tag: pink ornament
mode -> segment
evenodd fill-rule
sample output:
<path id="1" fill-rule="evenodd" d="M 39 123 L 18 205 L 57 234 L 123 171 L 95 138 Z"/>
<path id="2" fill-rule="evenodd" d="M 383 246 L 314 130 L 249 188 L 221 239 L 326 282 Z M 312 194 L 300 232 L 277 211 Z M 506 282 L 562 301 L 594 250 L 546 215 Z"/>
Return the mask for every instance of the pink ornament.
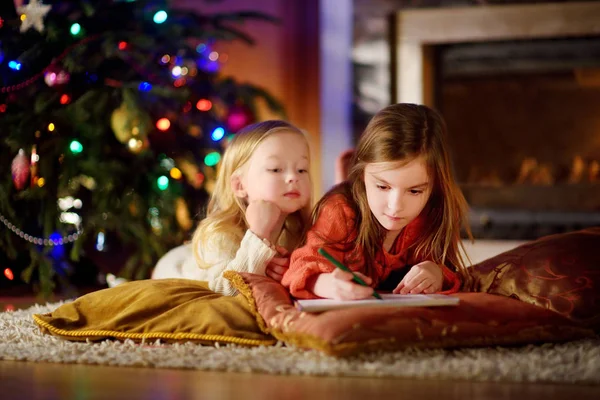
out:
<path id="1" fill-rule="evenodd" d="M 248 125 L 254 122 L 254 116 L 249 108 L 245 106 L 241 105 L 237 105 L 230 108 L 228 114 L 226 118 L 226 126 L 228 131 L 232 132 L 236 132 Z"/>
<path id="2" fill-rule="evenodd" d="M 44 76 L 44 80 L 49 87 L 59 87 L 66 84 L 70 81 L 70 74 L 58 65 L 54 64 L 49 66 L 46 71 Z"/>
<path id="3" fill-rule="evenodd" d="M 13 182 L 17 190 L 22 190 L 27 184 L 29 176 L 30 170 L 30 164 L 28 159 L 23 149 L 20 149 L 17 155 L 13 160 L 11 165 L 11 169 Z"/>

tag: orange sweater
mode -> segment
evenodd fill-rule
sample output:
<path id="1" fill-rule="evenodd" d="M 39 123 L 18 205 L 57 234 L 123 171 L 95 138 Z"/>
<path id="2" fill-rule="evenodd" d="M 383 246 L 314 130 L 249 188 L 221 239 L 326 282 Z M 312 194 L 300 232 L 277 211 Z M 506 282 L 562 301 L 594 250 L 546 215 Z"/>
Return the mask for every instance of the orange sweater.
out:
<path id="1" fill-rule="evenodd" d="M 321 247 L 325 247 L 330 254 L 353 271 L 364 272 L 364 258 L 350 260 L 347 253 L 333 245 L 324 245 L 325 242 L 340 242 L 355 241 L 357 236 L 354 213 L 343 195 L 339 194 L 331 197 L 323 206 L 321 212 L 312 228 L 308 231 L 305 245 L 295 250 L 291 255 L 290 266 L 281 283 L 297 298 L 318 298 L 312 293 L 306 289 L 307 281 L 316 274 L 332 272 L 335 267 L 316 251 Z M 398 236 L 389 252 L 382 249 L 376 255 L 370 277 L 374 280 L 371 286 L 375 288 L 388 277 L 391 271 L 403 268 L 409 268 L 413 265 L 426 260 L 415 260 L 407 249 L 416 239 L 424 222 L 421 218 L 417 218 L 406 226 Z M 460 286 L 460 279 L 455 273 L 446 267 L 442 266 L 444 278 L 443 291 L 438 293 L 448 294 L 457 292 Z"/>

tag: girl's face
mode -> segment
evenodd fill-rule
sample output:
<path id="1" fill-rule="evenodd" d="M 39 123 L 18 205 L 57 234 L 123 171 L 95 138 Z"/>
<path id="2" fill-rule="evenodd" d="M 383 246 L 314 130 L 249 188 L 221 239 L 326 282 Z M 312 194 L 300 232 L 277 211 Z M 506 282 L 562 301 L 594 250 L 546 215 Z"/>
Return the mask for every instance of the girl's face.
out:
<path id="1" fill-rule="evenodd" d="M 430 196 L 432 188 L 432 180 L 429 176 L 424 157 L 420 156 L 399 167 L 395 162 L 370 163 L 366 165 L 364 175 L 367 199 L 371 211 L 381 225 L 390 232 L 398 233 L 421 213 Z"/>
<path id="2" fill-rule="evenodd" d="M 308 205 L 311 197 L 311 185 L 309 173 L 309 151 L 307 142 L 302 135 L 292 132 L 279 132 L 269 136 L 256 147 L 242 174 L 241 181 L 245 196 L 243 196 L 248 203 L 257 200 L 263 200 L 271 202 L 278 206 L 282 212 L 287 214 L 292 213 Z"/>

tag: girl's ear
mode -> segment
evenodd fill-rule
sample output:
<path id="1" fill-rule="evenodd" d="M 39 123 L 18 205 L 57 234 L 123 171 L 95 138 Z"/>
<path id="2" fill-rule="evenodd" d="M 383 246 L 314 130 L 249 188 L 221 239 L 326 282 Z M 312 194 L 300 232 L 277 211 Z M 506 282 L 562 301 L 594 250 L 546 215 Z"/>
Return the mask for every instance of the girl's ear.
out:
<path id="1" fill-rule="evenodd" d="M 231 187 L 233 192 L 236 197 L 241 198 L 245 198 L 247 197 L 247 193 L 245 189 L 241 178 L 238 174 L 234 174 L 231 178 Z"/>

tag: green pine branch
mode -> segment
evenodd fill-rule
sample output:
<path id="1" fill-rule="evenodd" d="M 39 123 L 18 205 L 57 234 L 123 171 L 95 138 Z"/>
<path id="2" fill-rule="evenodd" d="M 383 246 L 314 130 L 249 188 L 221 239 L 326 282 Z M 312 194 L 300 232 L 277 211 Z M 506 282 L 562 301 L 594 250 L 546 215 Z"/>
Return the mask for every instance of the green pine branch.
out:
<path id="1" fill-rule="evenodd" d="M 204 188 L 196 189 L 186 174 L 181 180 L 171 178 L 165 191 L 158 188 L 158 177 L 170 175 L 170 160 L 187 160 L 209 179 L 215 177 L 215 167 L 203 164 L 203 156 L 213 151 L 222 152 L 221 144 L 210 141 L 210 132 L 217 126 L 227 125 L 216 108 L 244 105 L 256 115 L 256 101 L 263 101 L 276 112 L 285 115 L 282 104 L 265 90 L 199 68 L 195 77 L 187 76 L 187 85 L 175 87 L 170 69 L 159 63 L 162 56 L 179 57 L 184 66 L 202 57 L 195 49 L 199 41 L 209 44 L 219 40 L 240 40 L 251 45 L 255 41 L 239 26 L 249 20 L 272 23 L 277 20 L 265 14 L 250 11 L 205 15 L 184 10 L 168 10 L 169 16 L 164 25 L 151 22 L 156 3 L 147 1 L 119 2 L 95 0 L 55 3 L 45 20 L 45 30 L 41 33 L 31 30 L 23 34 L 18 32 L 19 21 L 8 20 L 0 33 L 1 49 L 5 57 L 23 63 L 19 72 L 0 66 L 0 86 L 16 85 L 50 68 L 70 73 L 70 81 L 50 88 L 42 77 L 10 96 L 0 95 L 0 101 L 8 106 L 0 121 L 0 158 L 6 164 L 0 170 L 0 213 L 18 228 L 34 238 L 47 239 L 54 233 L 64 237 L 77 233 L 77 226 L 61 221 L 63 210 L 59 209 L 58 200 L 69 196 L 82 201 L 83 207 L 66 210 L 79 216 L 81 232 L 77 241 L 65 245 L 65 257 L 75 266 L 92 255 L 100 231 L 111 241 L 117 241 L 127 255 L 120 274 L 133 280 L 147 277 L 158 259 L 170 248 L 179 244 L 191 234 L 179 227 L 175 202 L 181 196 L 191 205 L 193 198 L 208 198 Z M 1 229 L 0 252 L 21 264 L 19 276 L 45 295 L 68 285 L 68 277 L 57 273 L 52 249 L 24 240 L 8 229 Z M 38 154 L 37 173 L 43 184 L 28 177 L 24 189 L 18 190 L 13 181 L 10 164 L 21 148 L 29 158 L 34 145 Z M 128 140 L 120 141 L 112 127 L 112 113 L 123 108 L 128 123 L 136 128 L 143 147 L 133 152 Z M 211 110 L 200 112 L 194 108 L 197 101 L 206 98 L 216 104 Z M 169 117 L 171 126 L 167 132 L 158 131 L 154 122 L 163 117 Z M 82 26 L 82 34 L 74 37 L 69 30 L 75 21 Z M 188 214 L 195 215 L 205 206 L 199 202 Z M 200 127 L 201 136 L 190 135 L 191 126 Z M 139 91 L 146 81 L 153 86 L 150 91 Z M 175 167 L 186 169 L 178 162 L 173 161 Z M 121 42 L 126 42 L 126 49 L 118 48 Z"/>

